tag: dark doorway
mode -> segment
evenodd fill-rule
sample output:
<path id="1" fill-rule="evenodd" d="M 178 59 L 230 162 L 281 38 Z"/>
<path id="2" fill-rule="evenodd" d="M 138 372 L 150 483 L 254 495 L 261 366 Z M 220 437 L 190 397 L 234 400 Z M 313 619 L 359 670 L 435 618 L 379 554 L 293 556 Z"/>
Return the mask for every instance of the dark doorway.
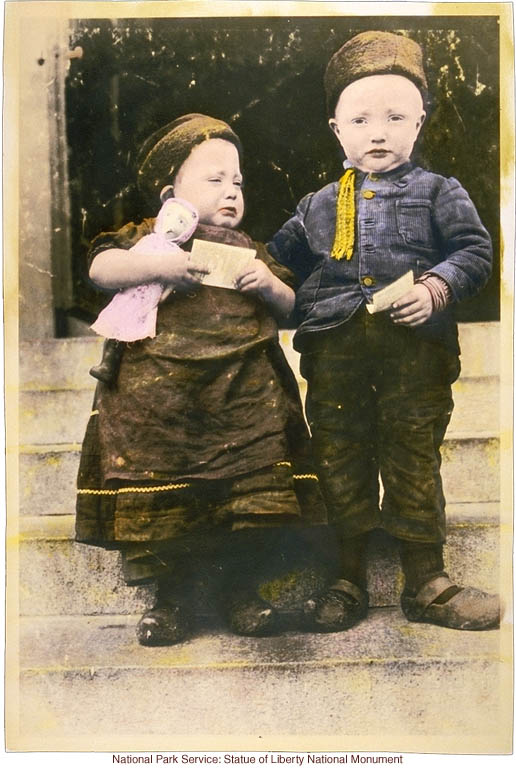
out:
<path id="1" fill-rule="evenodd" d="M 300 197 L 339 177 L 341 163 L 337 145 L 328 128 L 322 84 L 323 71 L 331 54 L 352 35 L 364 29 L 386 29 L 405 32 L 423 45 L 432 105 L 418 150 L 417 162 L 440 174 L 457 177 L 470 194 L 494 240 L 495 270 L 489 285 L 480 296 L 461 305 L 457 314 L 462 321 L 497 320 L 499 315 L 499 71 L 498 18 L 494 16 L 453 17 L 338 17 L 81 20 L 75 22 L 72 44 L 83 48 L 83 58 L 71 62 L 66 94 L 72 215 L 73 315 L 90 321 L 104 300 L 86 280 L 86 253 L 89 241 L 97 233 L 154 212 L 143 210 L 134 186 L 134 157 L 143 140 L 154 130 L 180 115 L 196 110 L 230 122 L 243 141 L 247 212 L 243 227 L 256 239 L 267 240 L 291 213 Z"/>

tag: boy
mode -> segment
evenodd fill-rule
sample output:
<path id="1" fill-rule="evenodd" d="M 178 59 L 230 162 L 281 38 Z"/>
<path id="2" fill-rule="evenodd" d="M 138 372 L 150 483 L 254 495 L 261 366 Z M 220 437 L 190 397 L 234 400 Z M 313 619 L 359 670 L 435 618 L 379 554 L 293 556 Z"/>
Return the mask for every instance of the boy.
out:
<path id="1" fill-rule="evenodd" d="M 427 86 L 419 44 L 398 34 L 370 31 L 355 35 L 329 61 L 324 80 L 331 127 L 346 155 L 345 172 L 341 180 L 303 198 L 295 214 L 274 237 L 268 247 L 275 259 L 295 272 L 301 283 L 295 301 L 300 324 L 293 343 L 301 355 L 301 371 L 308 383 L 307 408 L 315 460 L 330 519 L 338 534 L 340 554 L 338 578 L 326 594 L 311 603 L 311 626 L 316 631 L 337 631 L 349 628 L 367 614 L 365 558 L 368 532 L 381 526 L 399 541 L 405 586 L 401 601 L 406 618 L 461 629 L 486 629 L 499 625 L 499 597 L 453 583 L 444 571 L 445 506 L 440 475 L 440 448 L 453 408 L 451 385 L 460 372 L 457 332 L 451 305 L 478 292 L 485 284 L 491 272 L 491 241 L 468 195 L 455 179 L 447 179 L 414 166 L 409 159 L 425 117 L 424 104 Z M 375 293 L 412 270 L 414 285 L 385 311 L 371 314 L 365 310 Z M 385 489 L 379 506 L 379 473 Z"/>

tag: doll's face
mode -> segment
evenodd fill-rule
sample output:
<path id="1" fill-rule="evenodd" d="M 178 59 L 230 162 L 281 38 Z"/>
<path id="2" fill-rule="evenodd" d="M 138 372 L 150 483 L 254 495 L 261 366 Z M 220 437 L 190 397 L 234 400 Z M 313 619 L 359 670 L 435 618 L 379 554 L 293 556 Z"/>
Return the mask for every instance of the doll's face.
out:
<path id="1" fill-rule="evenodd" d="M 365 172 L 385 172 L 393 169 L 410 159 L 413 147 L 425 117 L 421 94 L 415 85 L 404 76 L 387 74 L 367 76 L 353 82 L 342 91 L 337 104 L 334 118 L 329 120 L 330 127 L 336 135 L 349 161 L 356 167 Z"/>
<path id="2" fill-rule="evenodd" d="M 207 140 L 196 146 L 181 166 L 175 178 L 173 188 L 175 196 L 185 199 L 197 209 L 200 223 L 216 225 L 231 228 L 237 227 L 241 220 L 244 212 L 244 204 L 242 190 L 242 176 L 240 170 L 239 156 L 235 145 L 228 141 L 216 138 Z"/>
<path id="3" fill-rule="evenodd" d="M 170 200 L 164 205 L 160 219 L 159 226 L 160 231 L 170 240 L 177 240 L 192 228 L 197 219 L 196 214 L 177 201 Z"/>

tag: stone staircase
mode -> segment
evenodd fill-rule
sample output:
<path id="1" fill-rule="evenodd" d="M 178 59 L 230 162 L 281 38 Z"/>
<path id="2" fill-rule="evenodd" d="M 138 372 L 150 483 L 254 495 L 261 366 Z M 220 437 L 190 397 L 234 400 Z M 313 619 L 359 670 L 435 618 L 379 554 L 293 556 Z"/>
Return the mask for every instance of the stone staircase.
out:
<path id="1" fill-rule="evenodd" d="M 465 633 L 406 622 L 398 607 L 401 578 L 391 542 L 383 535 L 374 540 L 369 578 L 373 608 L 367 620 L 345 634 L 321 636 L 290 631 L 277 638 L 250 639 L 231 636 L 213 616 L 203 620 L 198 636 L 178 647 L 150 649 L 138 647 L 133 626 L 153 597 L 149 588 L 127 588 L 120 577 L 118 554 L 73 543 L 75 481 L 81 442 L 91 406 L 94 383 L 87 369 L 99 359 L 102 340 L 92 337 L 21 343 L 19 382 L 19 541 L 20 724 L 9 729 L 8 747 L 30 749 L 128 749 L 193 749 L 208 743 L 212 749 L 321 749 L 328 750 L 365 749 L 502 753 L 510 749 L 510 624 L 499 632 Z M 487 323 L 461 326 L 463 373 L 455 388 L 456 407 L 442 453 L 449 526 L 447 557 L 449 572 L 456 580 L 492 591 L 500 590 L 500 520 L 499 325 Z M 298 368 L 288 332 L 282 332 L 282 342 L 294 370 Z M 510 529 L 501 542 L 510 553 Z"/>

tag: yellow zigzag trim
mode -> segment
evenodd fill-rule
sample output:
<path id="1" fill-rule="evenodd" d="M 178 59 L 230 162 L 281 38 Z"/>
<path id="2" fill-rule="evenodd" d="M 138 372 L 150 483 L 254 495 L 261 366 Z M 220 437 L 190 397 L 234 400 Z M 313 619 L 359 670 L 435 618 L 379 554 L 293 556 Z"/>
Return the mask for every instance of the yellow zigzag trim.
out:
<path id="1" fill-rule="evenodd" d="M 344 256 L 348 261 L 352 258 L 354 246 L 355 226 L 355 201 L 354 197 L 355 189 L 355 173 L 354 169 L 347 169 L 339 181 L 339 185 L 336 208 L 336 224 L 335 237 L 331 253 L 331 257 L 337 260 L 341 260 Z"/>
<path id="2" fill-rule="evenodd" d="M 140 488 L 133 488 L 133 487 L 113 489 L 87 488 L 78 488 L 77 493 L 83 496 L 115 496 L 120 493 L 158 493 L 162 491 L 176 491 L 182 488 L 190 488 L 191 483 L 172 483 L 169 485 L 151 485 Z M 315 475 L 305 474 L 307 475 L 291 475 L 296 480 L 314 480 L 319 483 L 319 478 Z"/>
<path id="3" fill-rule="evenodd" d="M 132 487 L 124 487 L 117 489 L 78 489 L 77 493 L 81 495 L 102 495 L 111 496 L 119 494 L 136 493 L 143 493 L 162 492 L 170 490 L 176 490 L 191 487 L 191 483 L 177 483 L 158 486 Z M 318 477 L 314 474 L 306 473 L 308 474 L 292 474 L 293 480 L 314 480 L 318 482 Z M 286 461 L 277 462 L 276 466 L 292 466 L 291 462 Z"/>
<path id="4" fill-rule="evenodd" d="M 149 493 L 180 489 L 190 487 L 191 483 L 179 483 L 177 484 L 173 484 L 158 486 L 134 487 L 124 487 L 117 489 L 78 489 L 77 493 L 85 495 L 114 495 L 128 493 Z"/>
<path id="5" fill-rule="evenodd" d="M 110 496 L 127 493 L 142 493 L 161 492 L 169 490 L 174 490 L 187 488 L 192 485 L 189 483 L 174 484 L 159 486 L 137 487 L 123 487 L 119 489 L 78 489 L 77 492 L 80 495 L 103 495 Z M 293 474 L 293 480 L 314 480 L 318 482 L 318 477 L 314 474 Z"/>

